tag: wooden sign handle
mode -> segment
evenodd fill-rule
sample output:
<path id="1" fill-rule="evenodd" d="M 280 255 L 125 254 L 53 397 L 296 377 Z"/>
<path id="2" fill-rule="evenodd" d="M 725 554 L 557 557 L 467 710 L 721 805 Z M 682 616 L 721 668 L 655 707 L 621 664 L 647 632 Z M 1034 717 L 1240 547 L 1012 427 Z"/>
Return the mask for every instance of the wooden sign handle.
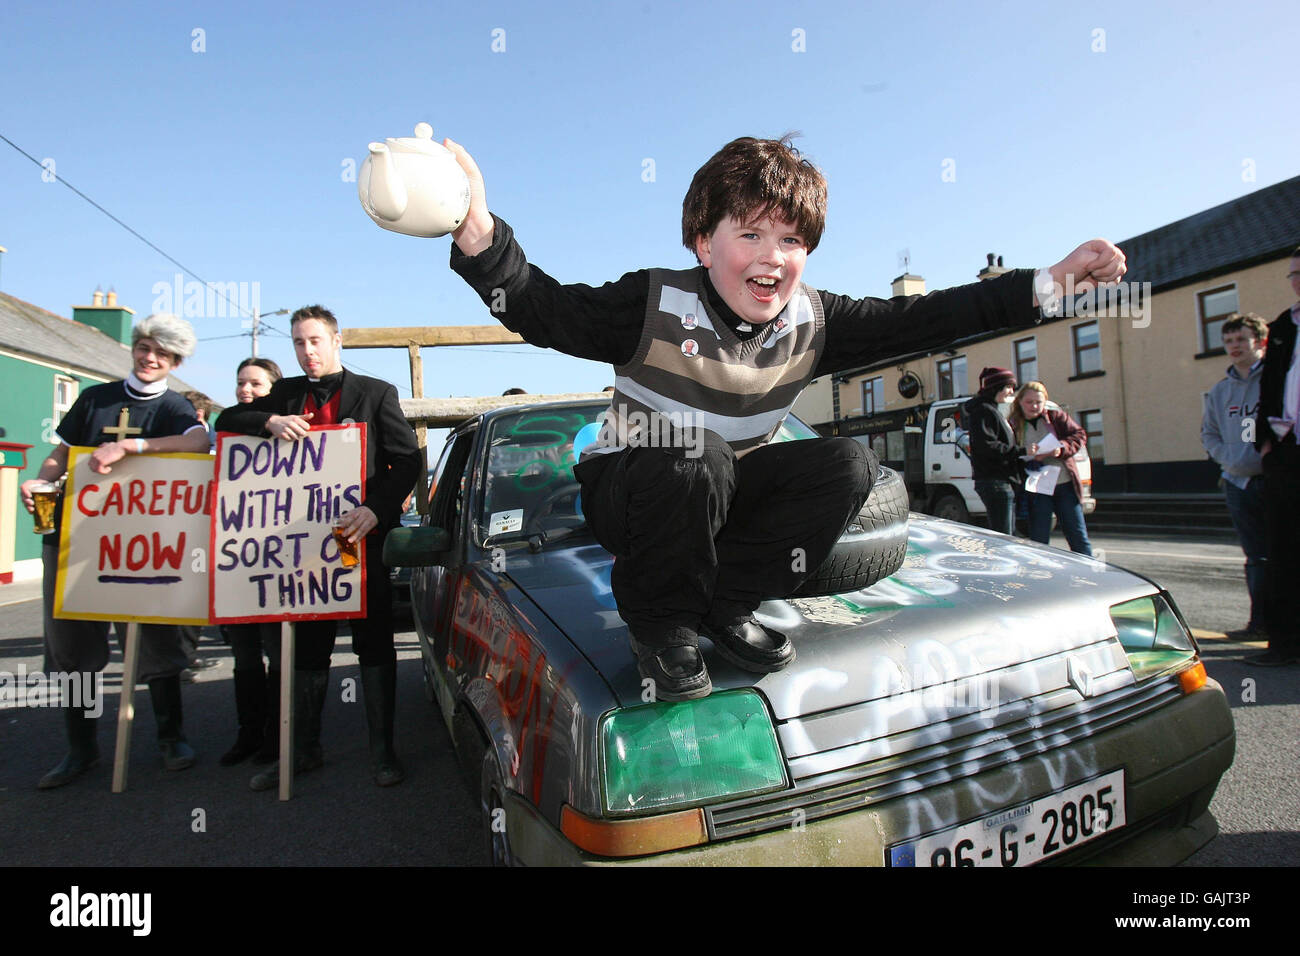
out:
<path id="1" fill-rule="evenodd" d="M 138 672 L 140 623 L 132 621 L 127 624 L 124 652 L 124 660 L 117 728 L 112 788 L 112 793 L 123 793 L 127 785 L 127 774 L 131 743 L 131 732 L 134 714 L 134 693 Z"/>
<path id="2" fill-rule="evenodd" d="M 295 681 L 295 661 L 294 648 L 296 633 L 295 624 L 285 619 L 281 624 L 280 652 L 281 656 L 280 719 L 280 746 L 279 801 L 291 800 L 294 763 L 294 737 L 293 733 Z"/>

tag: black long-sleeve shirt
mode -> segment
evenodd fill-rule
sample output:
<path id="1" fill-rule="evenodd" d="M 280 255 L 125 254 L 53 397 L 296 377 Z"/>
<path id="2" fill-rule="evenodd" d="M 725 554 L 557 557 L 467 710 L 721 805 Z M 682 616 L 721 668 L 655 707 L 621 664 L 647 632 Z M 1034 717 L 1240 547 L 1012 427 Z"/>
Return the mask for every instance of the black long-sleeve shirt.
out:
<path id="1" fill-rule="evenodd" d="M 494 214 L 495 228 L 492 244 L 474 257 L 464 255 L 453 242 L 450 266 L 471 285 L 507 329 L 519 333 L 528 343 L 578 357 L 620 366 L 630 361 L 640 341 L 649 291 L 649 270 L 637 270 L 598 287 L 582 284 L 562 284 L 528 262 L 509 225 Z M 857 299 L 819 290 L 825 318 L 826 343 L 813 377 L 881 361 L 903 354 L 939 347 L 978 333 L 1034 325 L 1042 315 L 1033 303 L 1033 270 L 1020 269 L 989 280 L 920 295 Z M 709 310 L 735 330 L 741 321 L 709 284 Z"/>

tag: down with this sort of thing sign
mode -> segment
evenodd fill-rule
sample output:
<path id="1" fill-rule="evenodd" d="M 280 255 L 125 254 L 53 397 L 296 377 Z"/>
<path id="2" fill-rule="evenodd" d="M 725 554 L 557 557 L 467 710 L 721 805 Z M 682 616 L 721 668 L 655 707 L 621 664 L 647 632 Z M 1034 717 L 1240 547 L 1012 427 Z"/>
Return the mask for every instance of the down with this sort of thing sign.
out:
<path id="1" fill-rule="evenodd" d="M 317 426 L 298 442 L 220 433 L 217 444 L 217 489 L 211 517 L 211 620 L 218 623 L 358 618 L 366 616 L 364 547 L 355 558 L 342 552 L 330 525 L 335 519 L 361 505 L 365 495 L 364 480 L 366 425 L 360 424 Z"/>

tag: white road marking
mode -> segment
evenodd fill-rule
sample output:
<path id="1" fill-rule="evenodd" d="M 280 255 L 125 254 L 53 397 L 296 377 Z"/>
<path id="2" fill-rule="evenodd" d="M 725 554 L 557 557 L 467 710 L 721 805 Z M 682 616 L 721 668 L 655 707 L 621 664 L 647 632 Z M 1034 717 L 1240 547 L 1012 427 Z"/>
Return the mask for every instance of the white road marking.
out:
<path id="1" fill-rule="evenodd" d="M 1220 563 L 1226 560 L 1233 560 L 1233 549 L 1228 549 L 1228 554 L 1220 556 L 1212 556 L 1194 555 L 1175 552 L 1164 552 L 1124 549 L 1104 547 L 1096 549 L 1103 551 L 1106 555 L 1115 554 L 1122 554 L 1170 558 L 1181 560 L 1206 561 Z"/>

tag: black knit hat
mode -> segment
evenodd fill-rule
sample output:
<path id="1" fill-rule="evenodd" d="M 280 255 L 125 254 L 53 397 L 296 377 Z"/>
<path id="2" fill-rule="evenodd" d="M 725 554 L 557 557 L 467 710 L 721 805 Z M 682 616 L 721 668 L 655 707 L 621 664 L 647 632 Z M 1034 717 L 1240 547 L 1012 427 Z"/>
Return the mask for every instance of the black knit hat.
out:
<path id="1" fill-rule="evenodd" d="M 996 367 L 986 367 L 981 372 L 979 378 L 979 392 L 994 391 L 999 391 L 1007 385 L 1016 386 L 1016 376 L 1008 369 Z"/>

